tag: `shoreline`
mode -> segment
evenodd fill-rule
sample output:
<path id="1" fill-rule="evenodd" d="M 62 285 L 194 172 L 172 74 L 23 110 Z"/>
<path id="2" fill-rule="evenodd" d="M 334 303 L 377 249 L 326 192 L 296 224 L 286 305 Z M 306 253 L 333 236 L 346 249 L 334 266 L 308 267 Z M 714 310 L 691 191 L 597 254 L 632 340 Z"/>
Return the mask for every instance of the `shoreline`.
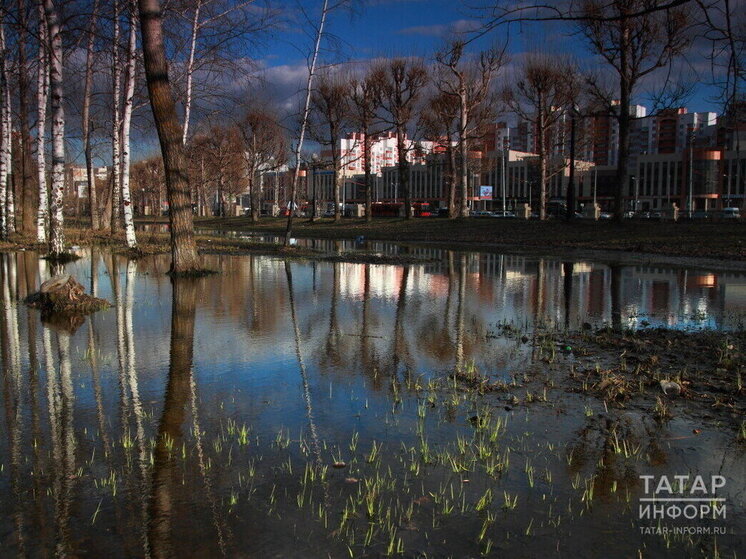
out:
<path id="1" fill-rule="evenodd" d="M 296 221 L 293 237 L 335 240 L 352 240 L 362 236 L 367 241 L 393 242 L 412 247 L 422 247 L 451 250 L 510 254 L 552 259 L 589 260 L 609 265 L 633 265 L 690 268 L 724 272 L 746 272 L 746 223 L 662 223 L 632 222 L 620 224 L 601 222 L 528 222 L 482 218 L 451 220 L 440 218 L 424 218 L 412 220 L 380 218 L 368 224 L 364 219 L 351 218 L 337 225 L 329 218 L 313 224 L 303 219 Z M 403 255 L 379 255 L 362 249 L 334 254 L 305 247 L 285 247 L 279 243 L 223 237 L 226 232 L 248 233 L 283 236 L 285 229 L 285 218 L 265 218 L 253 225 L 247 217 L 232 218 L 195 218 L 196 238 L 200 252 L 215 254 L 264 254 L 292 258 L 392 264 L 427 263 L 429 259 Z M 72 219 L 67 234 L 69 243 L 84 246 L 92 244 L 109 245 L 118 250 L 125 249 L 122 234 L 114 237 L 104 232 L 95 233 L 85 227 L 85 221 Z M 140 255 L 169 252 L 167 232 L 138 231 Z M 0 251 L 40 249 L 44 246 L 17 234 L 10 242 L 0 243 Z M 167 225 L 168 217 L 137 219 L 135 225 Z"/>

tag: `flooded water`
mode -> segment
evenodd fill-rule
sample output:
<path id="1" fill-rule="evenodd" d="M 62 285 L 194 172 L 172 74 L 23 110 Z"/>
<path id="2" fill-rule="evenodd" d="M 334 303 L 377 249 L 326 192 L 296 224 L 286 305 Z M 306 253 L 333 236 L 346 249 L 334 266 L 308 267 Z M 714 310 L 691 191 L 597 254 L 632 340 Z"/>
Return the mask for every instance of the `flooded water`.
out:
<path id="1" fill-rule="evenodd" d="M 429 258 L 425 264 L 402 266 L 283 260 L 266 256 L 204 256 L 206 265 L 221 273 L 198 280 L 168 280 L 166 255 L 132 261 L 93 249 L 65 268 L 92 292 L 115 305 L 80 322 L 48 323 L 21 302 L 51 271 L 31 252 L 2 255 L 2 368 L 0 412 L 0 549 L 2 556 L 179 557 L 383 557 L 571 556 L 580 557 L 735 556 L 744 549 L 744 450 L 727 431 L 707 430 L 694 443 L 690 434 L 703 423 L 685 416 L 653 426 L 632 409 L 624 417 L 637 443 L 603 462 L 607 440 L 594 429 L 606 412 L 602 403 L 583 394 L 565 394 L 560 403 L 515 407 L 509 393 L 477 395 L 449 381 L 449 373 L 467 366 L 507 383 L 538 364 L 530 342 L 504 334 L 506 325 L 529 338 L 539 329 L 577 329 L 600 326 L 741 329 L 746 308 L 746 275 L 696 270 L 609 266 L 594 263 L 408 248 L 407 253 Z M 639 474 L 725 475 L 726 536 L 641 535 L 637 501 L 644 496 Z M 304 241 L 324 250 L 349 248 L 333 242 Z M 395 245 L 366 245 L 367 251 L 398 251 Z"/>

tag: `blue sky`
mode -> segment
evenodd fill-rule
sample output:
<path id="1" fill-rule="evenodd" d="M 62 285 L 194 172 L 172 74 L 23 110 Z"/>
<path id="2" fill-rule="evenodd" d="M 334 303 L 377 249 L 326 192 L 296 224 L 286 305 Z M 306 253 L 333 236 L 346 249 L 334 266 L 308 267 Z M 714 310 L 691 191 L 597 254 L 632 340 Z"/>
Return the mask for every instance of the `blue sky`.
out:
<path id="1" fill-rule="evenodd" d="M 452 31 L 465 32 L 479 28 L 479 13 L 468 6 L 476 3 L 457 0 L 350 0 L 355 8 L 331 12 L 328 29 L 335 39 L 326 43 L 324 54 L 326 62 L 363 62 L 372 58 L 399 56 L 417 56 L 430 59 L 437 48 Z M 314 20 L 318 18 L 321 2 L 317 0 L 281 0 L 287 9 L 284 14 L 291 22 L 267 40 L 259 55 L 261 64 L 265 69 L 265 79 L 271 83 L 276 102 L 283 103 L 282 97 L 290 98 L 303 81 L 305 72 L 305 55 L 311 47 L 308 25 L 301 32 L 303 20 L 298 7 L 300 4 Z M 514 60 L 520 57 L 520 53 L 538 49 L 571 54 L 588 67 L 594 66 L 594 60 L 589 56 L 582 38 L 571 35 L 572 29 L 565 24 L 545 24 L 541 25 L 524 25 L 522 29 L 513 28 L 509 36 L 508 49 Z M 719 110 L 712 97 L 713 92 L 701 86 L 687 104 L 690 111 Z M 472 50 L 476 51 L 492 43 L 506 40 L 504 28 L 473 43 Z M 639 102 L 646 105 L 645 94 L 653 87 L 642 87 Z M 703 70 L 707 65 L 696 57 L 692 57 L 693 63 Z M 699 82 L 708 80 L 706 74 Z"/>

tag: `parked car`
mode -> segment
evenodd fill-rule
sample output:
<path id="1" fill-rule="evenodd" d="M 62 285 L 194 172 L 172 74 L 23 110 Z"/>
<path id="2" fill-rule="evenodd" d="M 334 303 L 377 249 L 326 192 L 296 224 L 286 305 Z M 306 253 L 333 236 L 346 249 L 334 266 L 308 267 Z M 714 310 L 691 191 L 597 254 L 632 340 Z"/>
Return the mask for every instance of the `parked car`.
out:
<path id="1" fill-rule="evenodd" d="M 740 219 L 741 215 L 740 214 L 740 208 L 734 208 L 730 207 L 728 208 L 724 208 L 721 213 L 721 219 Z"/>
<path id="2" fill-rule="evenodd" d="M 707 211 L 701 210 L 697 210 L 692 213 L 692 219 L 705 220 L 710 219 L 710 215 Z"/>
<path id="3" fill-rule="evenodd" d="M 492 213 L 488 211 L 474 211 L 470 212 L 472 217 L 492 217 Z"/>
<path id="4" fill-rule="evenodd" d="M 491 212 L 491 216 L 497 218 L 516 218 L 516 216 L 514 212 L 510 211 L 506 211 L 498 210 L 500 211 L 495 211 Z"/>
<path id="5" fill-rule="evenodd" d="M 599 219 L 604 220 L 608 220 L 613 218 L 613 216 L 611 213 L 603 212 L 599 214 Z"/>

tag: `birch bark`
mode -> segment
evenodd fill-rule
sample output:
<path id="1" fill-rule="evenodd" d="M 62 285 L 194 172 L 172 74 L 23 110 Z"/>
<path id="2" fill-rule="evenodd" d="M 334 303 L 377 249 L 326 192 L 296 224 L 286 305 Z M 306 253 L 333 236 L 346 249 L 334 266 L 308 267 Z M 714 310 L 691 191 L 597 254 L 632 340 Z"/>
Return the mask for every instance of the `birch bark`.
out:
<path id="1" fill-rule="evenodd" d="M 119 230 L 120 202 L 121 155 L 120 151 L 121 117 L 120 107 L 121 87 L 121 72 L 119 51 L 120 33 L 119 15 L 120 16 L 119 0 L 114 0 L 114 25 L 112 53 L 113 97 L 112 142 L 112 175 L 111 216 L 110 225 L 111 233 L 115 235 Z"/>
<path id="2" fill-rule="evenodd" d="M 8 181 L 10 168 L 10 154 L 11 146 L 9 101 L 6 59 L 4 24 L 0 19 L 0 139 L 0 237 L 5 240 L 8 235 L 7 199 L 9 195 Z"/>
<path id="3" fill-rule="evenodd" d="M 121 190 L 126 240 L 128 248 L 133 249 L 137 247 L 133 218 L 130 188 L 130 133 L 136 74 L 136 27 L 137 23 L 136 8 L 133 2 L 131 6 L 130 23 L 126 69 L 126 86 L 123 117 L 122 122 L 122 151 L 121 174 Z"/>
<path id="4" fill-rule="evenodd" d="M 64 219 L 63 212 L 65 148 L 64 142 L 65 124 L 63 78 L 62 40 L 60 20 L 53 0 L 44 0 L 45 13 L 48 27 L 48 38 L 50 46 L 50 75 L 52 118 L 52 188 L 49 253 L 53 257 L 60 257 L 64 252 Z"/>
<path id="5" fill-rule="evenodd" d="M 288 219 L 285 238 L 285 246 L 289 245 L 292 232 L 293 215 L 295 210 L 297 189 L 300 175 L 300 160 L 308 122 L 313 85 L 323 32 L 329 9 L 329 4 L 328 0 L 324 0 L 319 25 L 317 29 L 314 48 L 307 81 L 304 108 L 301 123 L 301 128 L 299 137 L 295 152 L 295 169 L 289 197 L 287 201 L 288 209 Z"/>
<path id="6" fill-rule="evenodd" d="M 45 150 L 47 109 L 49 93 L 49 60 L 47 48 L 48 41 L 47 24 L 44 9 L 43 0 L 39 0 L 38 4 L 39 30 L 38 74 L 37 83 L 37 135 L 36 139 L 37 149 L 37 169 L 39 200 L 37 215 L 37 242 L 42 243 L 47 242 L 49 213 L 49 201 L 46 174 L 46 157 Z"/>

